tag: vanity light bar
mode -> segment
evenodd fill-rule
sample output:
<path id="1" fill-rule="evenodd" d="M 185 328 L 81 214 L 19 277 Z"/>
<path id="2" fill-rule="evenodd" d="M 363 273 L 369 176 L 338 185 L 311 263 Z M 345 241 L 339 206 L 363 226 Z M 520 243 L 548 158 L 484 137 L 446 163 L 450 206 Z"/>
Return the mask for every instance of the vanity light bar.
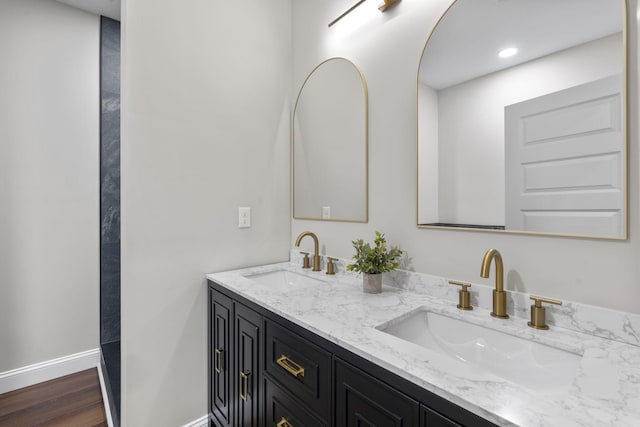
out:
<path id="1" fill-rule="evenodd" d="M 350 13 L 356 8 L 367 0 L 360 0 L 352 6 L 335 19 L 328 24 L 328 28 L 332 26 L 344 17 Z M 391 6 L 400 1 L 401 0 L 384 0 L 384 2 L 377 7 L 381 12 L 385 12 Z"/>
<path id="2" fill-rule="evenodd" d="M 366 1 L 367 0 L 359 0 L 359 1 L 335 19 L 328 24 L 328 28 L 332 26 L 356 8 Z"/>
<path id="3" fill-rule="evenodd" d="M 389 8 L 401 0 L 384 0 L 384 2 L 378 6 L 378 9 L 382 12 L 384 12 Z"/>

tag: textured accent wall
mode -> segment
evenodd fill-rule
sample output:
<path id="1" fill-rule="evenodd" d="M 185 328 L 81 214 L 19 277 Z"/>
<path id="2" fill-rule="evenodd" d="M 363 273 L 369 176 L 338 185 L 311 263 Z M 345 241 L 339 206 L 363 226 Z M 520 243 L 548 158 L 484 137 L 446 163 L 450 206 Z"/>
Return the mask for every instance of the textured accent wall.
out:
<path id="1" fill-rule="evenodd" d="M 101 136 L 100 141 L 100 270 L 101 277 L 100 294 L 100 339 L 103 358 L 106 370 L 109 398 L 112 403 L 112 415 L 115 423 L 119 420 L 120 411 L 121 365 L 121 356 L 120 337 L 121 333 L 120 284 L 120 69 L 121 60 L 120 47 L 120 22 L 101 16 L 100 67 Z"/>
<path id="2" fill-rule="evenodd" d="M 120 22 L 102 16 L 101 21 L 101 35 L 100 98 L 101 104 L 100 183 L 101 253 L 101 344 L 120 340 Z"/>

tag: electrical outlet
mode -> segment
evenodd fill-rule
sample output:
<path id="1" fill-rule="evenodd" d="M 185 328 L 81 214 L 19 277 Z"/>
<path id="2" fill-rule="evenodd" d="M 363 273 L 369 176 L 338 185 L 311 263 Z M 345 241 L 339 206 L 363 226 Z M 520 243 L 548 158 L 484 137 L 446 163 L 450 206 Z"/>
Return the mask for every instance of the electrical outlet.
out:
<path id="1" fill-rule="evenodd" d="M 322 219 L 330 219 L 331 217 L 331 207 L 329 206 L 323 206 L 322 209 Z"/>
<path id="2" fill-rule="evenodd" d="M 250 228 L 251 226 L 251 208 L 249 207 L 239 207 L 238 210 L 238 228 Z"/>

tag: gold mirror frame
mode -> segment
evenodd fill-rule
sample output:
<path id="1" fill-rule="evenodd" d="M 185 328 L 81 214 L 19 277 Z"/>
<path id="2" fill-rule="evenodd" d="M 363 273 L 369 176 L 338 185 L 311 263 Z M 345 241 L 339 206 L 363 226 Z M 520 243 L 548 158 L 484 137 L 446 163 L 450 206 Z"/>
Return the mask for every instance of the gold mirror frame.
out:
<path id="1" fill-rule="evenodd" d="M 623 77 L 622 104 L 624 111 L 621 116 L 623 120 L 623 151 L 624 159 L 622 163 L 623 173 L 622 185 L 624 186 L 623 194 L 624 200 L 623 208 L 625 217 L 623 223 L 623 231 L 621 236 L 601 236 L 595 235 L 515 230 L 506 230 L 482 228 L 427 225 L 420 225 L 420 202 L 419 147 L 420 142 L 419 131 L 419 99 L 420 69 L 430 39 L 448 12 L 459 0 L 454 0 L 440 17 L 429 34 L 421 53 L 416 76 L 416 225 L 418 229 L 448 230 L 459 231 L 485 232 L 503 234 L 538 236 L 563 237 L 601 240 L 622 241 L 628 240 L 629 228 L 629 143 L 629 123 L 630 119 L 629 104 L 629 42 L 628 38 L 629 18 L 629 7 L 628 0 L 621 0 L 623 21 L 622 25 L 623 59 Z"/>
<path id="2" fill-rule="evenodd" d="M 305 79 L 297 96 L 292 116 L 291 125 L 291 170 L 292 176 L 291 180 L 292 190 L 292 219 L 305 220 L 335 222 L 358 223 L 368 223 L 369 215 L 369 150 L 368 146 L 369 132 L 368 90 L 366 80 L 362 72 L 353 62 L 346 58 L 342 57 L 332 57 L 323 61 L 312 70 Z M 296 186 L 295 173 L 295 132 L 294 130 L 297 107 L 306 84 L 313 75 L 320 67 L 329 62 L 335 60 L 340 60 L 345 61 L 351 65 L 358 74 L 361 80 L 364 98 L 364 116 L 365 120 L 364 139 L 364 173 L 365 195 L 364 200 L 365 204 L 364 219 L 329 218 L 325 219 L 317 217 L 296 216 L 295 191 Z"/>

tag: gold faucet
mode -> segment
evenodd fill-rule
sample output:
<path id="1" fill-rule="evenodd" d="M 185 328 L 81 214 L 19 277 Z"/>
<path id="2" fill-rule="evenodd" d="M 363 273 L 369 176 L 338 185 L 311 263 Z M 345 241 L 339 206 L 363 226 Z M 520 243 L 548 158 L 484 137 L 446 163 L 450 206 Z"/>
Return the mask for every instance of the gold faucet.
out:
<path id="1" fill-rule="evenodd" d="M 494 249 L 490 249 L 485 253 L 481 268 L 481 277 L 488 278 L 489 276 L 491 261 L 495 259 L 496 273 L 496 285 L 493 294 L 493 311 L 491 312 L 491 316 L 504 319 L 510 318 L 506 311 L 506 292 L 504 291 L 503 276 L 503 263 L 502 258 L 498 250 Z"/>
<path id="2" fill-rule="evenodd" d="M 309 231 L 305 231 L 298 236 L 295 245 L 298 248 L 302 239 L 306 236 L 311 236 L 314 241 L 314 248 L 313 267 L 312 271 L 320 271 L 319 242 L 317 236 L 313 233 Z"/>

